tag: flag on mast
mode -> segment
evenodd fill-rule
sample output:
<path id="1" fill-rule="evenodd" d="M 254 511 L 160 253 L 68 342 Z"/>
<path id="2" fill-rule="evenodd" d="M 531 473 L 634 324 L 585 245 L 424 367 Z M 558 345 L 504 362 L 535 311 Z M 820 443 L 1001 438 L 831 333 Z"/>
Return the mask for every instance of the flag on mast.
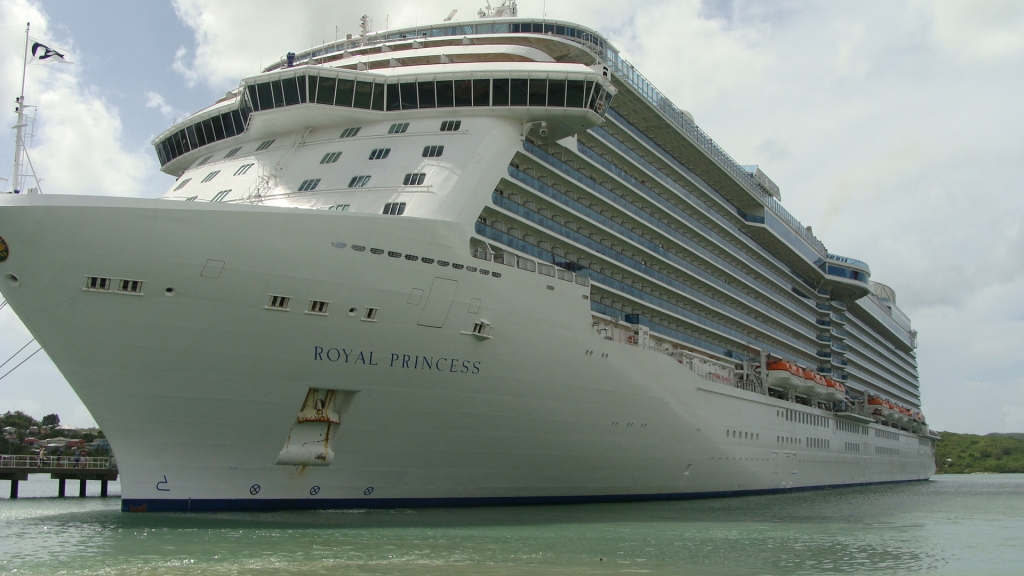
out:
<path id="1" fill-rule="evenodd" d="M 41 63 L 57 62 L 64 63 L 73 63 L 66 59 L 66 52 L 60 52 L 34 39 L 30 39 L 32 43 L 29 51 L 28 60 L 28 64 Z"/>

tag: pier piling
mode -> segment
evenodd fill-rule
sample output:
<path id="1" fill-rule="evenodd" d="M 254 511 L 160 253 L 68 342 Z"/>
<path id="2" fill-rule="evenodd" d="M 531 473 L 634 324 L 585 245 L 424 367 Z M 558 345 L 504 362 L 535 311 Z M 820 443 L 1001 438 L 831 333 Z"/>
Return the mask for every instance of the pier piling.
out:
<path id="1" fill-rule="evenodd" d="M 60 477 L 58 487 L 58 498 L 64 498 L 66 494 L 66 480 Z"/>
<path id="2" fill-rule="evenodd" d="M 11 480 L 10 499 L 18 499 L 18 488 L 19 480 Z"/>

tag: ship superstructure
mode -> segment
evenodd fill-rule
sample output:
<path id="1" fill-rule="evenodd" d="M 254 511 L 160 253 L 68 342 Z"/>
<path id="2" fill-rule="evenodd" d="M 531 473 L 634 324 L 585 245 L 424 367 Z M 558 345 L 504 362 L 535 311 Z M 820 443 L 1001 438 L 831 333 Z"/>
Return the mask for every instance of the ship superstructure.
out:
<path id="1" fill-rule="evenodd" d="M 0 232 L 12 247 L 4 293 L 83 399 L 118 451 L 127 510 L 418 505 L 654 499 L 925 479 L 934 471 L 933 441 L 922 414 L 915 356 L 916 336 L 890 288 L 871 281 L 867 263 L 833 254 L 781 205 L 779 188 L 759 167 L 739 165 L 639 73 L 598 32 L 567 22 L 511 17 L 497 18 L 363 34 L 285 57 L 204 110 L 176 124 L 153 142 L 164 171 L 178 178 L 160 200 L 41 197 L 8 202 L 0 211 Z"/>

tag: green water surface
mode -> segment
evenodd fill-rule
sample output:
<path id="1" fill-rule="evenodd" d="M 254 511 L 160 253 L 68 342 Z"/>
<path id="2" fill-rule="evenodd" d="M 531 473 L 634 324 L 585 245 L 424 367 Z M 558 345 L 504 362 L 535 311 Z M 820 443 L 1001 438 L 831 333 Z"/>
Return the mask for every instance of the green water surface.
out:
<path id="1" fill-rule="evenodd" d="M 926 482 L 751 497 L 655 503 L 494 508 L 183 514 L 121 514 L 118 499 L 26 497 L 57 492 L 46 483 L 23 483 L 21 500 L 0 500 L 0 574 L 345 574 L 722 574 L 943 574 L 1024 575 L 1024 475 L 949 475 Z M 67 490 L 77 495 L 77 483 Z"/>

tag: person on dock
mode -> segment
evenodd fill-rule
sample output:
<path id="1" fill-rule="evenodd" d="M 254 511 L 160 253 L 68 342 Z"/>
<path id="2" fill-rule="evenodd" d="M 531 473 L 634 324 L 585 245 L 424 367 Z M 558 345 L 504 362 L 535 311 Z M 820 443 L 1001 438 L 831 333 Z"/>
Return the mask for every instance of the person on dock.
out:
<path id="1" fill-rule="evenodd" d="M 39 450 L 38 457 L 38 467 L 42 468 L 43 466 L 45 454 L 45 448 L 41 447 Z"/>

